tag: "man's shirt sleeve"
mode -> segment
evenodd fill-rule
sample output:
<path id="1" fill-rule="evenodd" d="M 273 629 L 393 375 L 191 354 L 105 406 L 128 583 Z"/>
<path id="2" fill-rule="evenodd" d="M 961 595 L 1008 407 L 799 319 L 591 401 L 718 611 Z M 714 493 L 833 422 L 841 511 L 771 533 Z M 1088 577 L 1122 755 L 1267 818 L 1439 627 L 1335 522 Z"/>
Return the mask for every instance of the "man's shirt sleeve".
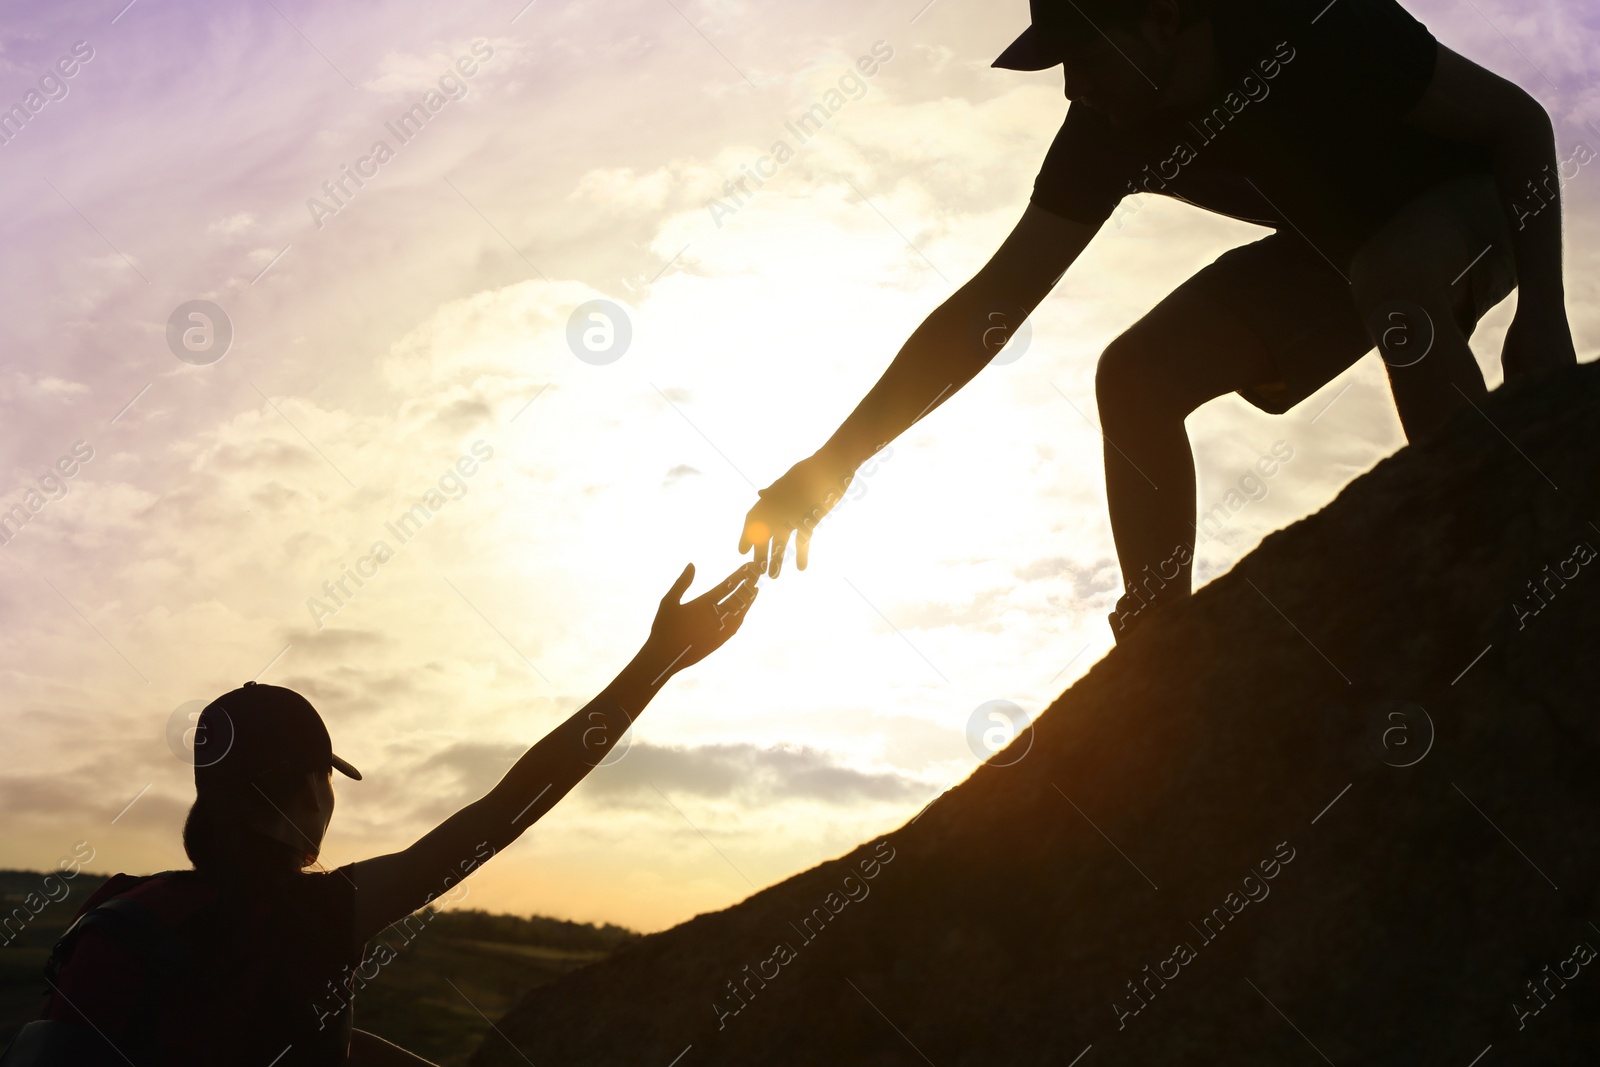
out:
<path id="1" fill-rule="evenodd" d="M 1059 216 L 1096 227 L 1105 221 L 1126 193 L 1125 180 L 1117 174 L 1108 150 L 1108 127 L 1104 119 L 1075 101 L 1070 104 L 1066 116 L 1047 153 L 1034 182 L 1030 203 Z"/>

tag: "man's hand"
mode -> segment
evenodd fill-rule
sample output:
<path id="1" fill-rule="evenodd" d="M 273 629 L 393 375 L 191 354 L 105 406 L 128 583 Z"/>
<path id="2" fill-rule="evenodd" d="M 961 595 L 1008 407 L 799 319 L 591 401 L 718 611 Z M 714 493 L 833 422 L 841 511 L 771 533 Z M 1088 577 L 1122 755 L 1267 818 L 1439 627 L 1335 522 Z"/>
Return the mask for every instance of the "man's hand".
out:
<path id="1" fill-rule="evenodd" d="M 1507 332 L 1502 351 L 1502 366 L 1504 378 L 1507 382 L 1529 374 L 1575 365 L 1577 361 L 1574 344 L 1564 309 L 1559 306 L 1550 310 L 1520 305 Z"/>
<path id="2" fill-rule="evenodd" d="M 689 563 L 662 599 L 642 654 L 645 659 L 675 673 L 699 661 L 726 642 L 739 628 L 746 612 L 758 593 L 759 566 L 748 561 L 735 570 L 720 583 L 692 601 L 681 603 L 680 598 L 694 578 L 694 565 Z"/>
<path id="3" fill-rule="evenodd" d="M 797 564 L 801 571 L 807 567 L 809 543 L 815 525 L 842 499 L 855 474 L 817 454 L 801 461 L 759 494 L 760 500 L 748 511 L 739 545 L 740 553 L 755 548 L 753 564 L 757 572 L 768 567 L 770 545 L 770 577 L 777 578 L 791 533 L 796 532 Z"/>

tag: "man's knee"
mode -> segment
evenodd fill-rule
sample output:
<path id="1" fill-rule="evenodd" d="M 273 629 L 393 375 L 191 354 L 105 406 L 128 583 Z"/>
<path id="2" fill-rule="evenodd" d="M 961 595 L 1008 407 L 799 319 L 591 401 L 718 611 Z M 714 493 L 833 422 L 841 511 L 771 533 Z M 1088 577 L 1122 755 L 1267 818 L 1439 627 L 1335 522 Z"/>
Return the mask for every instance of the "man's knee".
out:
<path id="1" fill-rule="evenodd" d="M 1385 305 L 1403 301 L 1425 311 L 1429 317 L 1452 321 L 1459 327 L 1469 311 L 1470 295 L 1463 277 L 1467 263 L 1459 235 L 1444 217 L 1415 211 L 1396 218 L 1365 241 L 1353 255 L 1349 265 L 1349 280 L 1353 298 L 1365 317 L 1370 317 Z M 1444 328 L 1445 321 L 1432 323 L 1434 328 Z"/>
<path id="2" fill-rule="evenodd" d="M 1103 420 L 1158 416 L 1184 416 L 1193 408 L 1178 397 L 1176 385 L 1170 378 L 1169 346 L 1152 331 L 1136 324 L 1108 343 L 1099 360 L 1096 371 L 1096 398 Z"/>

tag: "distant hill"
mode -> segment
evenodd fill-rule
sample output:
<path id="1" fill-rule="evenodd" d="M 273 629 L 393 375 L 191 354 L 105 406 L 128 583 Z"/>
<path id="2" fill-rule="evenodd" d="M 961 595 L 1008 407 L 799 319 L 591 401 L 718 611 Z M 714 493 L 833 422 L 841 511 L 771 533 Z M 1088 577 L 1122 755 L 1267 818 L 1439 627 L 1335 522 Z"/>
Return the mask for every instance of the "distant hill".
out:
<path id="1" fill-rule="evenodd" d="M 1383 460 L 1318 513 L 1274 534 L 1171 618 L 1155 617 L 1060 696 L 1023 737 L 905 825 L 731 907 L 637 941 L 603 961 L 533 990 L 471 1060 L 476 1067 L 612 1065 L 1077 1065 L 1593 1065 L 1600 1050 L 1600 429 L 1600 366 L 1587 364 L 1538 382 L 1513 384 L 1459 413 L 1440 434 Z"/>
<path id="2" fill-rule="evenodd" d="M 496 1019 L 532 989 L 574 969 L 603 958 L 640 935 L 616 925 L 597 926 L 541 917 L 522 917 L 467 909 L 424 910 L 406 924 L 388 928 L 371 943 L 375 952 L 381 939 L 396 955 L 356 997 L 356 1024 L 447 1067 L 460 1067 L 486 1035 L 495 1040 L 485 1016 Z M 46 872 L 0 870 L 0 919 L 21 908 L 31 917 L 25 924 L 14 918 L 9 929 L 14 939 L 0 947 L 0 1049 L 29 1021 L 37 1016 L 42 1004 L 42 969 L 50 949 L 80 907 L 108 876 L 86 873 L 45 886 Z M 37 915 L 24 902 L 33 893 Z M 41 906 L 41 899 L 60 898 Z"/>

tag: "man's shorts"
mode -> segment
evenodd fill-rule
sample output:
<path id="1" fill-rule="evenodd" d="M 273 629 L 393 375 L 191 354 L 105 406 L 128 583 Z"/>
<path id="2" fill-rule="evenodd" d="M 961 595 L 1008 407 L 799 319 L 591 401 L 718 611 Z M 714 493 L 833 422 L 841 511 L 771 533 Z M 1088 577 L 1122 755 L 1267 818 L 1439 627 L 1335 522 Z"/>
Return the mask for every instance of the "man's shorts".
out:
<path id="1" fill-rule="evenodd" d="M 1238 394 L 1260 409 L 1275 414 L 1286 412 L 1376 347 L 1345 278 L 1333 264 L 1291 228 L 1229 250 L 1179 286 L 1179 291 L 1198 294 L 1236 311 L 1246 326 L 1263 342 L 1277 370 L 1276 379 L 1238 390 Z M 1466 287 L 1470 321 L 1462 326 L 1468 336 L 1480 317 L 1510 293 L 1516 283 L 1511 234 L 1492 174 L 1468 174 L 1433 187 L 1402 207 L 1385 226 L 1402 223 L 1409 212 L 1435 213 L 1449 222 L 1458 247 L 1445 253 L 1447 263 L 1459 259 L 1462 276 L 1452 284 Z"/>

